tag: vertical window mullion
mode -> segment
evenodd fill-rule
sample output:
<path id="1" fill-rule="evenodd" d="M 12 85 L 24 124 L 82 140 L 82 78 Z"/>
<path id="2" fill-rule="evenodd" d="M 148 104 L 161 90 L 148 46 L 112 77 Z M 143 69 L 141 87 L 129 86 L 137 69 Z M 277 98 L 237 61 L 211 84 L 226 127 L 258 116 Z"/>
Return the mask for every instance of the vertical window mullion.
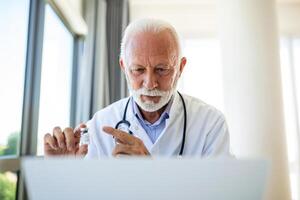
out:
<path id="1" fill-rule="evenodd" d="M 75 127 L 77 125 L 76 122 L 77 102 L 78 80 L 78 73 L 79 67 L 81 60 L 81 51 L 83 43 L 83 39 L 81 37 L 75 36 L 74 39 L 73 60 L 72 75 L 71 98 L 71 102 L 70 107 L 71 105 L 70 112 L 70 123 L 71 127 Z"/>
<path id="2" fill-rule="evenodd" d="M 21 156 L 28 155 L 35 155 L 36 151 L 37 137 L 37 127 L 38 123 L 39 103 L 40 87 L 41 75 L 41 69 L 42 55 L 43 43 L 44 21 L 44 13 L 45 5 L 43 0 L 32 0 L 30 8 L 29 26 L 28 37 L 28 44 L 26 60 L 25 85 L 24 94 L 23 113 L 21 135 L 21 148 L 20 154 Z"/>
<path id="3" fill-rule="evenodd" d="M 40 91 L 41 69 L 41 65 L 43 42 L 44 20 L 45 4 L 43 0 L 31 0 L 30 5 L 29 23 L 28 34 L 28 39 L 26 59 L 25 84 L 24 91 L 22 123 L 21 133 L 20 152 L 20 156 L 36 155 L 37 137 L 38 116 L 39 110 L 39 97 Z M 17 200 L 26 199 L 26 196 L 24 192 L 24 181 L 22 176 L 20 175 L 18 180 L 17 191 Z"/>

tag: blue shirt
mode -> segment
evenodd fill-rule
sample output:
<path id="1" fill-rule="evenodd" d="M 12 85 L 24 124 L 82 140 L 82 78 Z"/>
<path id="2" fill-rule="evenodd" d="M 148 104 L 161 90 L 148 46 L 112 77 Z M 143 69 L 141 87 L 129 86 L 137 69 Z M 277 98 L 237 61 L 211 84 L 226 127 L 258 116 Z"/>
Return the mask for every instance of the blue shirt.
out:
<path id="1" fill-rule="evenodd" d="M 151 140 L 153 144 L 154 144 L 161 133 L 164 129 L 166 125 L 166 119 L 170 118 L 169 117 L 169 111 L 170 111 L 173 100 L 173 97 L 172 97 L 163 113 L 162 113 L 160 117 L 156 122 L 152 123 L 149 122 L 143 118 L 137 105 L 133 100 L 133 111 L 139 122 L 144 129 Z"/>

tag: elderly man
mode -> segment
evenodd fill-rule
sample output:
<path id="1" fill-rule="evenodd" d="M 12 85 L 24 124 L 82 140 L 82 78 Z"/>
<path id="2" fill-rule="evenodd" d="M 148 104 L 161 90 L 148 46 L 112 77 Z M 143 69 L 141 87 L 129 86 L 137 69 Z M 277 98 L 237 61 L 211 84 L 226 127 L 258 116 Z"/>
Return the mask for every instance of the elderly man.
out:
<path id="1" fill-rule="evenodd" d="M 229 136 L 227 126 L 223 115 L 216 109 L 195 98 L 180 93 L 176 90 L 177 82 L 183 71 L 187 61 L 181 54 L 181 49 L 177 33 L 171 25 L 161 20 L 149 19 L 143 19 L 132 22 L 126 29 L 121 44 L 120 66 L 126 77 L 131 96 L 120 100 L 97 112 L 91 120 L 75 129 L 55 127 L 52 134 L 46 134 L 44 138 L 45 155 L 66 155 L 85 156 L 89 158 L 98 158 L 106 156 L 131 155 L 174 156 L 196 156 L 203 157 L 212 156 L 229 155 Z M 79 145 L 80 137 L 80 129 L 87 126 L 90 140 L 89 145 Z"/>

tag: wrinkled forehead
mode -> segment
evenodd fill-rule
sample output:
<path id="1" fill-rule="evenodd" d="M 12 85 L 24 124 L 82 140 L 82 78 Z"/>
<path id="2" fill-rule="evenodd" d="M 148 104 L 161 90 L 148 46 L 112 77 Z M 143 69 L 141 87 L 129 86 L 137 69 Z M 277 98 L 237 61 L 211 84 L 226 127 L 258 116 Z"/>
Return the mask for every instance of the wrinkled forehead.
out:
<path id="1" fill-rule="evenodd" d="M 177 46 L 176 41 L 172 35 L 167 31 L 161 31 L 163 32 L 155 33 L 138 33 L 132 36 L 128 41 L 125 53 L 127 58 L 129 62 L 138 59 L 165 59 L 169 60 L 178 57 L 178 50 Z"/>

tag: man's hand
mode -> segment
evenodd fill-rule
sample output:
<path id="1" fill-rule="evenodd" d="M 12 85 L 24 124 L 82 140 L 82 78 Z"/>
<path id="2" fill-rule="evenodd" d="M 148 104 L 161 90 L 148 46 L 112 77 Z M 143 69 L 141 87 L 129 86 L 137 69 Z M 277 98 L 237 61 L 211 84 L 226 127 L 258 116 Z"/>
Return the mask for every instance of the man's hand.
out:
<path id="1" fill-rule="evenodd" d="M 80 140 L 80 128 L 84 128 L 87 126 L 84 124 L 80 124 L 77 128 L 73 129 L 69 127 L 64 129 L 63 132 L 60 127 L 54 127 L 52 135 L 48 132 L 44 137 L 44 151 L 46 156 L 59 156 L 66 155 L 79 156 L 83 156 L 87 154 L 88 149 L 87 145 L 83 145 L 79 146 Z"/>
<path id="2" fill-rule="evenodd" d="M 109 127 L 105 126 L 104 128 L 103 126 L 103 131 L 111 135 L 116 139 L 117 143 L 112 153 L 113 156 L 124 155 L 142 155 L 142 156 L 146 155 L 150 155 L 142 140 L 123 131 Z"/>

